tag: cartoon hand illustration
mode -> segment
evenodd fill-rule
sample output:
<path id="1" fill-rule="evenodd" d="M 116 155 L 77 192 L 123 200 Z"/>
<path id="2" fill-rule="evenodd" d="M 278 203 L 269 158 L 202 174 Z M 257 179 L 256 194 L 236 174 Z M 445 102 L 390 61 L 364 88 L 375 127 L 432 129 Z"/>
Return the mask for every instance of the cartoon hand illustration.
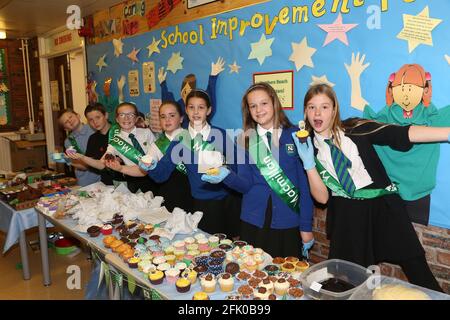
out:
<path id="1" fill-rule="evenodd" d="M 119 95 L 119 101 L 122 102 L 124 101 L 123 89 L 126 81 L 126 79 L 124 75 L 122 75 L 119 80 L 117 80 L 118 91 Z"/>
<path id="2" fill-rule="evenodd" d="M 211 75 L 214 76 L 218 75 L 218 74 L 224 70 L 225 61 L 224 61 L 222 57 L 219 57 L 216 63 L 211 63 Z"/>
<path id="3" fill-rule="evenodd" d="M 350 65 L 344 63 L 346 70 L 350 77 L 351 81 L 351 106 L 359 110 L 363 111 L 368 102 L 362 97 L 360 81 L 360 76 L 371 63 L 364 64 L 365 54 L 363 54 L 361 58 L 359 51 L 356 56 L 352 52 L 352 60 Z"/>
<path id="4" fill-rule="evenodd" d="M 166 80 L 167 72 L 168 71 L 164 72 L 164 67 L 160 67 L 162 68 L 159 68 L 158 73 L 158 79 L 160 84 Z"/>

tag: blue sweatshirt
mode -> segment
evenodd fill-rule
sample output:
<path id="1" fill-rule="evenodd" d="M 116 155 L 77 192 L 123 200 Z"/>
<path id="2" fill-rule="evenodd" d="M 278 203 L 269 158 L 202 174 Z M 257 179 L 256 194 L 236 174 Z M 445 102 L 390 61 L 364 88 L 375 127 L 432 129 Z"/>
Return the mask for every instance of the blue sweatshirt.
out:
<path id="1" fill-rule="evenodd" d="M 222 183 L 243 194 L 241 216 L 241 220 L 261 228 L 264 226 L 265 214 L 269 197 L 272 196 L 272 214 L 271 229 L 286 229 L 299 227 L 300 231 L 312 232 L 313 203 L 306 174 L 291 137 L 291 133 L 299 129 L 294 127 L 287 129 L 283 129 L 279 142 L 279 159 L 276 160 L 285 174 L 296 187 L 300 194 L 299 215 L 290 208 L 283 201 L 270 187 L 254 163 L 249 162 L 249 154 L 246 152 L 246 163 L 237 165 L 237 173 L 231 172 Z M 277 150 L 273 150 L 274 155 Z M 277 147 L 273 145 L 273 149 Z"/>
<path id="2" fill-rule="evenodd" d="M 187 170 L 187 174 L 190 184 L 192 197 L 201 200 L 220 200 L 229 195 L 229 189 L 223 184 L 211 184 L 201 180 L 202 173 L 198 173 L 198 153 L 195 153 L 189 148 L 182 143 L 174 139 L 169 146 L 166 153 L 157 164 L 156 168 L 148 172 L 149 177 L 158 183 L 166 182 L 170 177 L 178 162 L 173 163 L 172 157 L 180 159 L 190 159 L 184 162 Z M 217 127 L 211 126 L 211 133 L 214 129 L 219 131 L 224 139 L 219 137 L 215 137 L 210 134 L 207 140 L 208 143 L 214 146 L 214 150 L 222 153 L 226 158 L 226 163 L 234 163 L 235 151 L 236 151 L 234 142 L 227 136 L 225 130 Z M 236 170 L 236 166 L 232 164 L 228 166 L 231 170 Z"/>

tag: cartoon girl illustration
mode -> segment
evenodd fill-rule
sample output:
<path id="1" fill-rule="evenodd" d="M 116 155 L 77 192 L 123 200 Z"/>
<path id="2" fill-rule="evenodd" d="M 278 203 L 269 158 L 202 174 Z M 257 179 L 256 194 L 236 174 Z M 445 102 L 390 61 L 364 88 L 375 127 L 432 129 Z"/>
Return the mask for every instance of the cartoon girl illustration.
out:
<path id="1" fill-rule="evenodd" d="M 425 71 L 423 67 L 417 64 L 405 64 L 396 72 L 390 75 L 386 89 L 386 106 L 376 113 L 362 96 L 360 84 L 360 75 L 370 64 L 364 64 L 365 54 L 360 58 L 359 52 L 356 57 L 353 53 L 351 66 L 345 64 L 347 71 L 350 76 L 352 89 L 351 100 L 352 107 L 361 110 L 365 118 L 387 123 L 397 124 L 402 126 L 415 125 L 441 127 L 450 125 L 450 106 L 437 109 L 431 101 L 432 93 L 432 78 L 430 73 Z M 400 195 L 405 202 L 412 222 L 428 225 L 431 199 L 430 195 L 436 184 L 436 174 L 440 151 L 440 145 L 436 143 L 416 144 L 409 152 L 398 152 L 387 146 L 376 146 L 375 148 L 383 163 L 391 180 L 398 184 Z"/>

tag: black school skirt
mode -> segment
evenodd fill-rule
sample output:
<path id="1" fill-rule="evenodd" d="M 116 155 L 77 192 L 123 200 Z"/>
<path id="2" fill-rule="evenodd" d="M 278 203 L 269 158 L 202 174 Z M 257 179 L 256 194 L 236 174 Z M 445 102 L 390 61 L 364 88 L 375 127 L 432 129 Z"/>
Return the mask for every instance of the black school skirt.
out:
<path id="1" fill-rule="evenodd" d="M 163 197 L 164 201 L 163 205 L 167 208 L 168 211 L 172 212 L 175 207 L 185 210 L 186 212 L 193 213 L 193 200 L 191 195 L 191 191 L 189 181 L 186 175 L 182 173 L 175 169 L 167 181 L 163 183 L 158 186 L 158 195 Z"/>
<path id="2" fill-rule="evenodd" d="M 330 240 L 330 249 L 329 258 L 342 259 L 356 263 L 365 267 L 383 262 L 397 263 L 419 257 L 425 254 L 410 220 L 403 201 L 398 195 L 388 195 L 379 198 L 364 200 L 355 200 L 335 197 L 331 200 L 327 215 L 327 233 Z"/>
<path id="3" fill-rule="evenodd" d="M 127 182 L 127 186 L 129 190 L 133 193 L 135 193 L 139 190 L 144 193 L 148 191 L 152 191 L 154 195 L 158 193 L 158 185 L 152 180 L 147 176 L 141 177 L 139 177 L 125 176 L 125 181 Z"/>
<path id="4" fill-rule="evenodd" d="M 271 229 L 272 215 L 272 198 L 270 196 L 267 204 L 263 229 L 241 220 L 241 227 L 240 238 L 245 241 L 254 246 L 262 249 L 273 257 L 283 257 L 292 256 L 299 257 L 302 243 L 301 242 L 299 227 L 297 227 L 286 229 Z"/>
<path id="5" fill-rule="evenodd" d="M 193 199 L 194 211 L 203 211 L 203 217 L 199 223 L 198 228 L 211 234 L 218 233 L 225 233 L 229 239 L 231 239 L 239 235 L 240 214 L 241 204 L 241 196 L 233 191 L 228 196 L 220 200 L 205 200 Z"/>

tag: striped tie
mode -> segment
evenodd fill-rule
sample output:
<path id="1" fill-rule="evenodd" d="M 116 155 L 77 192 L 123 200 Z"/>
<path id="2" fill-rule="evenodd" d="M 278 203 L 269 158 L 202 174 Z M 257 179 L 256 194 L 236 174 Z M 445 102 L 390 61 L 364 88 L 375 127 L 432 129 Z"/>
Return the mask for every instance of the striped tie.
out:
<path id="1" fill-rule="evenodd" d="M 271 150 L 272 136 L 271 132 L 267 131 L 266 134 L 267 141 L 268 143 L 268 148 L 270 152 Z"/>
<path id="2" fill-rule="evenodd" d="M 130 133 L 128 137 L 129 137 L 132 142 L 133 145 L 135 149 L 139 151 L 142 155 L 145 155 L 145 153 L 135 136 L 134 134 Z"/>
<path id="3" fill-rule="evenodd" d="M 341 185 L 344 190 L 352 196 L 356 188 L 348 170 L 352 165 L 352 163 L 336 145 L 334 145 L 330 138 L 323 140 L 329 145 L 333 162 L 334 167 L 338 178 Z"/>

